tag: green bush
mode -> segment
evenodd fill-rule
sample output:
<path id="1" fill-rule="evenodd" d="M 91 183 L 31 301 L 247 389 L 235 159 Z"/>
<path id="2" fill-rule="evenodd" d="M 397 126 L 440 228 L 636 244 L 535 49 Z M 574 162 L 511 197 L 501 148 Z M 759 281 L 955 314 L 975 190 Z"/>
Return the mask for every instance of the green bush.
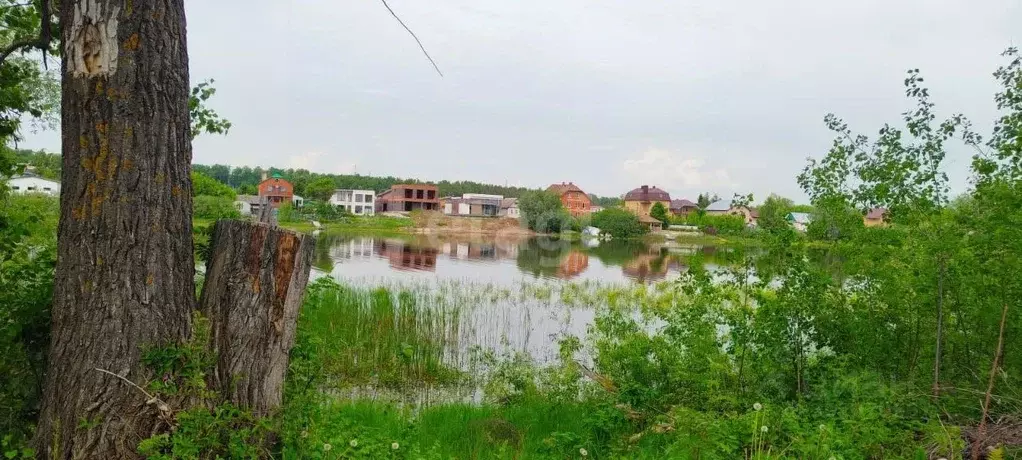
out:
<path id="1" fill-rule="evenodd" d="M 235 219 L 240 218 L 240 211 L 234 207 L 233 199 L 217 196 L 201 195 L 193 198 L 193 217 L 203 219 Z"/>
<path id="2" fill-rule="evenodd" d="M 648 231 L 648 228 L 640 223 L 636 215 L 622 208 L 609 208 L 591 215 L 591 221 L 593 226 L 600 229 L 604 233 L 608 234 L 616 238 L 633 238 L 645 235 Z"/>
<path id="3" fill-rule="evenodd" d="M 694 213 L 687 216 L 680 216 L 673 223 L 680 225 L 689 225 L 696 226 L 705 233 L 714 235 L 718 234 L 723 235 L 739 235 L 745 232 L 747 228 L 744 217 L 737 215 L 714 215 L 702 213 Z"/>
<path id="4" fill-rule="evenodd" d="M 564 230 L 571 229 L 572 219 L 561 203 L 561 199 L 557 194 L 545 191 L 525 192 L 519 199 L 519 206 L 522 217 L 528 228 L 540 233 L 559 233 Z"/>
<path id="5" fill-rule="evenodd" d="M 201 196 L 214 196 L 224 198 L 232 201 L 236 199 L 236 191 L 229 186 L 220 182 L 213 178 L 192 170 L 191 174 L 192 184 L 192 195 L 196 197 Z"/>

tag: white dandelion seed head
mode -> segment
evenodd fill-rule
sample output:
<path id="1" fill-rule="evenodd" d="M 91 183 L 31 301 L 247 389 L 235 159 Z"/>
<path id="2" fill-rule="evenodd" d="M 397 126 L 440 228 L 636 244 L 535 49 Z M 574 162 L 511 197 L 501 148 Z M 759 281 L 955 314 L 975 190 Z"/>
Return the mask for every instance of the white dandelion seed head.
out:
<path id="1" fill-rule="evenodd" d="M 763 407 L 761 403 L 758 402 L 753 405 L 754 410 L 758 411 L 762 410 L 762 406 Z"/>
<path id="2" fill-rule="evenodd" d="M 764 433 L 768 432 L 768 426 L 764 425 L 762 427 L 761 425 L 760 431 Z"/>
<path id="3" fill-rule="evenodd" d="M 400 447 L 398 442 L 393 442 L 391 445 L 392 450 L 398 450 Z"/>
<path id="4" fill-rule="evenodd" d="M 358 446 L 358 442 L 357 439 L 352 439 L 349 443 L 350 446 L 352 447 L 356 447 Z"/>
<path id="5" fill-rule="evenodd" d="M 323 446 L 323 450 L 326 451 L 328 451 L 332 449 L 332 445 L 328 443 L 325 443 Z"/>
<path id="6" fill-rule="evenodd" d="M 588 451 L 584 448 L 580 448 L 579 451 L 579 452 L 581 456 L 585 457 L 588 455 Z"/>

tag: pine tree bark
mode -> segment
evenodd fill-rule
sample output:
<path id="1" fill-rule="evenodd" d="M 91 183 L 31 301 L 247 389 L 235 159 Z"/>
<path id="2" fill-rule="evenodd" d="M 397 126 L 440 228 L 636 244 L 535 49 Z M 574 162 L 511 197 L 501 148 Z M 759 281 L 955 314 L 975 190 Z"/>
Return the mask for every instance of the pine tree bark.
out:
<path id="1" fill-rule="evenodd" d="M 315 238 L 261 223 L 221 220 L 215 226 L 200 305 L 201 310 L 211 323 L 211 347 L 218 359 L 211 386 L 238 406 L 250 409 L 257 415 L 268 415 L 280 406 L 290 351 L 294 343 L 298 316 L 311 268 L 315 246 Z"/>
<path id="2" fill-rule="evenodd" d="M 45 458 L 136 458 L 136 445 L 160 427 L 160 413 L 141 392 L 123 380 L 96 370 L 104 368 L 144 387 L 146 375 L 139 358 L 144 347 L 179 343 L 190 334 L 190 315 L 195 306 L 191 220 L 192 212 L 190 172 L 191 153 L 188 104 L 189 82 L 183 0 L 126 1 L 122 0 L 63 0 L 60 10 L 62 29 L 62 188 L 51 341 L 41 412 L 35 442 L 38 453 Z"/>

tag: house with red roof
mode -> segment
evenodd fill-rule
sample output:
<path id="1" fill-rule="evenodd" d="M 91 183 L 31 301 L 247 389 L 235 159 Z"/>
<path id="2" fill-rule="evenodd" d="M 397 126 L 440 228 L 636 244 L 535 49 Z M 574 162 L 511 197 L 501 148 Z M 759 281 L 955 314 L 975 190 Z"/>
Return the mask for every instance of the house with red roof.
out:
<path id="1" fill-rule="evenodd" d="M 571 215 L 577 217 L 591 212 L 592 203 L 590 197 L 580 188 L 571 182 L 563 182 L 560 184 L 553 184 L 548 187 L 547 191 L 558 195 L 561 199 L 563 205 Z"/>

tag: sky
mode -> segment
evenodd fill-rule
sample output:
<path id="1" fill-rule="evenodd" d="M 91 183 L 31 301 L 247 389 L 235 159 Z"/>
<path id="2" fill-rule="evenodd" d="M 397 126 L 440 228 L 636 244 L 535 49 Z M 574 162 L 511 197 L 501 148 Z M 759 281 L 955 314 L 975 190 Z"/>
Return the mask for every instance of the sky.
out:
<path id="1" fill-rule="evenodd" d="M 906 69 L 920 68 L 941 117 L 963 112 L 984 134 L 997 115 L 992 98 L 998 87 L 990 74 L 1003 62 L 999 52 L 1022 41 L 1022 3 L 1017 0 L 857 0 L 853 1 L 737 0 L 698 1 L 612 0 L 389 0 L 389 4 L 420 39 L 443 73 L 440 77 L 413 40 L 378 0 L 186 0 L 191 80 L 215 79 L 217 92 L 209 105 L 234 124 L 228 136 L 202 136 L 194 142 L 194 163 L 303 168 L 323 172 L 474 181 L 532 187 L 571 181 L 590 193 L 615 197 L 644 184 L 664 188 L 675 198 L 694 198 L 700 192 L 755 194 L 758 202 L 772 192 L 805 201 L 795 179 L 810 157 L 823 157 L 834 138 L 822 122 L 828 112 L 843 117 L 854 131 L 872 136 L 886 122 L 896 123 L 912 103 L 902 95 Z M 954 192 L 966 190 L 970 150 L 954 146 L 947 161 Z M 21 147 L 60 150 L 59 132 L 28 133 Z"/>

